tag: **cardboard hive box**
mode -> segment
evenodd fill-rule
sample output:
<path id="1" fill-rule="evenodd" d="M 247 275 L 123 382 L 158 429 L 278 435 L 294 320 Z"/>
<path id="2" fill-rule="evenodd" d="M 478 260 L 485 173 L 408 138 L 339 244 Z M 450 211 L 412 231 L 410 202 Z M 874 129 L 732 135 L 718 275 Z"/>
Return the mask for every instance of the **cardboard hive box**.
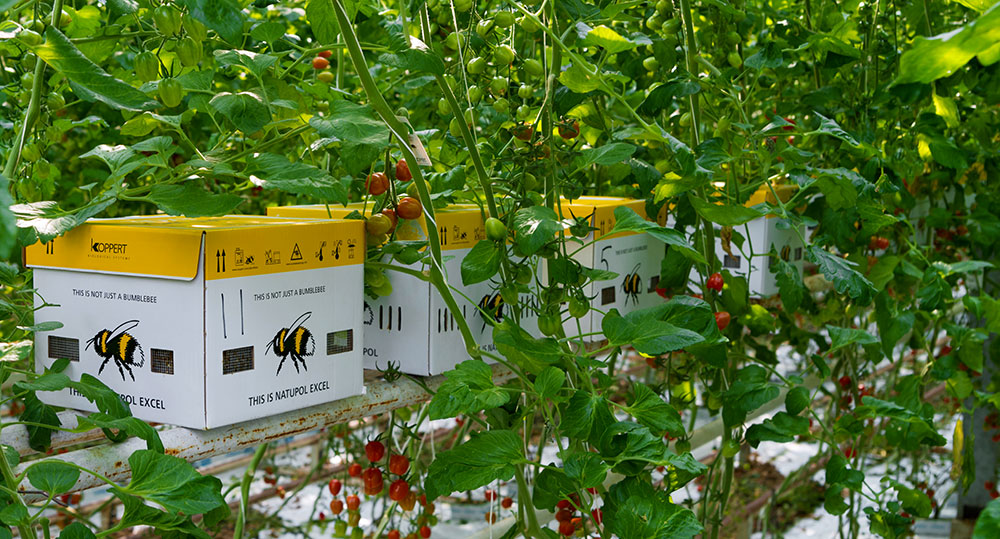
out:
<path id="1" fill-rule="evenodd" d="M 563 325 L 568 336 L 596 333 L 582 338 L 587 341 L 603 341 L 602 324 L 604 313 L 615 307 L 623 315 L 633 311 L 661 304 L 663 300 L 656 292 L 666 245 L 648 234 L 629 232 L 607 235 L 615 225 L 614 211 L 617 207 L 626 206 L 645 218 L 645 202 L 641 200 L 613 197 L 585 196 L 569 201 L 563 200 L 560 206 L 562 219 L 589 217 L 591 225 L 596 228 L 583 242 L 594 242 L 580 250 L 572 256 L 585 267 L 611 271 L 619 274 L 614 280 L 591 282 L 584 287 L 584 293 L 591 298 L 591 310 L 579 320 L 571 317 Z"/>
<path id="2" fill-rule="evenodd" d="M 453 313 L 448 309 L 440 295 L 430 283 L 399 272 L 387 271 L 393 290 L 390 295 L 358 302 L 359 310 L 363 308 L 365 369 L 386 368 L 390 361 L 396 363 L 401 371 L 416 375 L 435 375 L 450 370 L 469 357 Z M 477 242 L 485 238 L 484 221 L 480 208 L 475 205 L 455 205 L 435 211 L 444 263 L 446 281 L 456 290 L 453 294 L 480 347 L 492 351 L 492 327 L 484 318 L 478 307 L 479 303 L 487 304 L 498 301 L 500 296 L 489 281 L 467 286 L 462 284 L 460 267 L 462 260 Z M 291 217 L 338 218 L 363 209 L 363 205 L 359 203 L 341 207 L 323 205 L 292 206 L 268 208 L 268 215 Z M 426 240 L 426 220 L 422 217 L 417 220 L 400 220 L 396 238 L 407 240 Z M 421 262 L 409 267 L 420 270 L 427 269 Z M 501 306 L 498 312 L 502 315 L 504 311 Z"/>
<path id="3" fill-rule="evenodd" d="M 40 372 L 59 358 L 70 359 L 66 374 L 77 380 L 84 372 L 93 375 L 120 394 L 138 418 L 200 429 L 215 428 L 363 393 L 360 312 L 355 307 L 363 298 L 364 225 L 356 221 L 318 221 L 255 217 L 184 218 L 156 216 L 141 218 L 93 220 L 48 243 L 32 245 L 26 249 L 27 264 L 34 269 L 37 307 L 44 302 L 57 305 L 36 310 L 36 322 L 59 321 L 64 327 L 35 335 L 36 369 Z M 87 399 L 68 391 L 38 394 L 49 404 L 94 411 Z"/>

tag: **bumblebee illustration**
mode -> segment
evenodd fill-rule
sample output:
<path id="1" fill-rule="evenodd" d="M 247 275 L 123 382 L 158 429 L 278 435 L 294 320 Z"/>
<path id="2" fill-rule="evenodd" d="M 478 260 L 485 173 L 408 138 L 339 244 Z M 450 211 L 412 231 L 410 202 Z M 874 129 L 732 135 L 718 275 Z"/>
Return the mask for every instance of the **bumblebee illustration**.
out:
<path id="1" fill-rule="evenodd" d="M 313 355 L 315 351 L 315 341 L 310 331 L 301 325 L 308 320 L 312 313 L 306 312 L 298 317 L 289 328 L 282 328 L 268 344 L 265 350 L 265 355 L 273 348 L 275 355 L 281 358 L 275 375 L 279 374 L 285 360 L 290 356 L 297 372 L 301 372 L 299 368 L 300 363 L 303 370 L 307 370 L 304 357 Z"/>
<path id="2" fill-rule="evenodd" d="M 642 288 L 642 283 L 638 271 L 640 266 L 638 263 L 630 273 L 625 276 L 622 288 L 626 296 L 625 305 L 627 306 L 630 297 L 636 305 L 638 302 L 638 296 Z"/>
<path id="3" fill-rule="evenodd" d="M 87 342 L 86 350 L 93 344 L 97 355 L 105 359 L 98 370 L 99 376 L 109 361 L 113 359 L 120 372 L 123 381 L 125 381 L 125 371 L 127 371 L 133 382 L 135 380 L 132 367 L 141 368 L 144 364 L 144 353 L 138 342 L 131 334 L 127 333 L 139 324 L 139 320 L 129 320 L 121 324 L 113 330 L 103 329 Z M 138 351 L 139 362 L 135 360 Z"/>
<path id="4" fill-rule="evenodd" d="M 372 308 L 366 300 L 363 304 L 363 325 L 372 325 L 374 318 L 374 313 Z"/>
<path id="5" fill-rule="evenodd" d="M 494 323 L 503 320 L 503 311 L 504 303 L 502 298 L 498 292 L 497 294 L 493 295 L 488 294 L 483 297 L 478 304 L 479 312 L 483 319 L 483 324 L 481 328 L 481 333 L 485 331 L 485 327 L 488 323 L 487 314 L 491 317 Z"/>
<path id="6" fill-rule="evenodd" d="M 789 245 L 786 245 L 781 248 L 780 254 L 780 258 L 785 261 L 789 261 L 791 252 L 791 249 Z"/>

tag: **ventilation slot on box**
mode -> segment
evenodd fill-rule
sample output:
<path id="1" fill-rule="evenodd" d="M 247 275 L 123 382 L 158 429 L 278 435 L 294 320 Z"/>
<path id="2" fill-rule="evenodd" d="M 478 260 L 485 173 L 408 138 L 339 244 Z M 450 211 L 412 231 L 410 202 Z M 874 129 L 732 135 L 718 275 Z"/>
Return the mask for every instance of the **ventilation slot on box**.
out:
<path id="1" fill-rule="evenodd" d="M 647 293 L 655 292 L 657 287 L 659 283 L 660 277 L 659 275 L 655 275 L 650 278 L 650 283 L 648 288 Z"/>
<path id="2" fill-rule="evenodd" d="M 54 359 L 67 359 L 71 361 L 79 361 L 79 340 L 75 338 L 59 337 L 50 335 L 48 338 L 48 357 Z"/>
<path id="3" fill-rule="evenodd" d="M 254 368 L 254 350 L 253 346 L 248 346 L 223 351 L 223 374 L 231 374 L 255 369 Z"/>
<path id="4" fill-rule="evenodd" d="M 345 330 L 327 333 L 327 355 L 332 355 L 353 351 L 353 329 Z"/>
<path id="5" fill-rule="evenodd" d="M 152 348 L 150 352 L 151 358 L 151 371 L 154 373 L 172 375 L 174 374 L 174 355 L 172 350 L 168 350 Z"/>
<path id="6" fill-rule="evenodd" d="M 601 305 L 606 305 L 614 303 L 616 298 L 616 291 L 614 286 L 610 286 L 602 289 L 601 294 Z"/>
<path id="7" fill-rule="evenodd" d="M 739 268 L 741 264 L 741 260 L 739 256 L 732 256 L 728 254 L 724 256 L 724 267 L 729 268 Z"/>
<path id="8" fill-rule="evenodd" d="M 803 248 L 799 247 L 795 249 L 794 253 L 795 253 L 794 258 L 797 262 L 797 260 L 801 260 L 803 257 Z"/>

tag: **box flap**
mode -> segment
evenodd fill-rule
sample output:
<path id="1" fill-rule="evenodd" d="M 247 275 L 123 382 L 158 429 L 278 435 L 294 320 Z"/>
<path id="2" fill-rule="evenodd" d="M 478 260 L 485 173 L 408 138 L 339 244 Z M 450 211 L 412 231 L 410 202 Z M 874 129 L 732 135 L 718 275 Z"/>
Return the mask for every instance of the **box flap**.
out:
<path id="1" fill-rule="evenodd" d="M 616 197 L 584 196 L 571 200 L 563 199 L 560 205 L 563 213 L 563 218 L 578 218 L 590 216 L 591 220 L 591 225 L 597 229 L 594 233 L 594 240 L 605 238 L 610 230 L 614 228 L 616 222 L 614 212 L 618 207 L 626 206 L 632 209 L 641 217 L 647 218 L 645 210 L 645 200 Z M 636 232 L 624 232 L 613 235 L 615 237 L 629 235 Z"/>
<path id="2" fill-rule="evenodd" d="M 203 231 L 196 229 L 180 229 L 130 226 L 125 220 L 92 220 L 45 244 L 37 243 L 26 248 L 26 266 L 37 268 L 49 268 L 119 274 L 138 275 L 176 279 L 191 280 L 197 276 L 202 237 Z"/>
<path id="3" fill-rule="evenodd" d="M 206 238 L 205 275 L 208 280 L 221 279 L 359 264 L 363 264 L 365 256 L 364 223 L 359 220 L 342 220 L 260 217 L 226 221 L 205 230 Z"/>
<path id="4" fill-rule="evenodd" d="M 457 204 L 434 210 L 442 250 L 450 250 L 470 248 L 478 241 L 485 239 L 484 219 L 480 207 L 474 204 Z M 321 204 L 278 207 L 268 207 L 267 212 L 269 216 L 318 218 L 322 219 L 343 218 L 354 212 L 370 214 L 373 205 L 356 202 L 346 206 Z M 414 221 L 402 221 L 396 233 L 397 238 L 403 240 L 426 240 L 427 223 L 424 216 Z"/>

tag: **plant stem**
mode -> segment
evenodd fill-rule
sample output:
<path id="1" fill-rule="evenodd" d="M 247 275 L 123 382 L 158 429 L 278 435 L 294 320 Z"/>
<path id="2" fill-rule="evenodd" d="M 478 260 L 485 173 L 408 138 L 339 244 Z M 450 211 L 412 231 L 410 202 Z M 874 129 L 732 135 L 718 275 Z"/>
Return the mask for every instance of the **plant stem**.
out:
<path id="1" fill-rule="evenodd" d="M 255 474 L 257 467 L 268 449 L 268 443 L 262 443 L 257 449 L 247 469 L 244 473 L 240 486 L 241 490 L 241 496 L 239 510 L 237 515 L 233 537 L 236 539 L 242 539 L 244 536 L 244 532 L 249 503 L 249 488 Z"/>

